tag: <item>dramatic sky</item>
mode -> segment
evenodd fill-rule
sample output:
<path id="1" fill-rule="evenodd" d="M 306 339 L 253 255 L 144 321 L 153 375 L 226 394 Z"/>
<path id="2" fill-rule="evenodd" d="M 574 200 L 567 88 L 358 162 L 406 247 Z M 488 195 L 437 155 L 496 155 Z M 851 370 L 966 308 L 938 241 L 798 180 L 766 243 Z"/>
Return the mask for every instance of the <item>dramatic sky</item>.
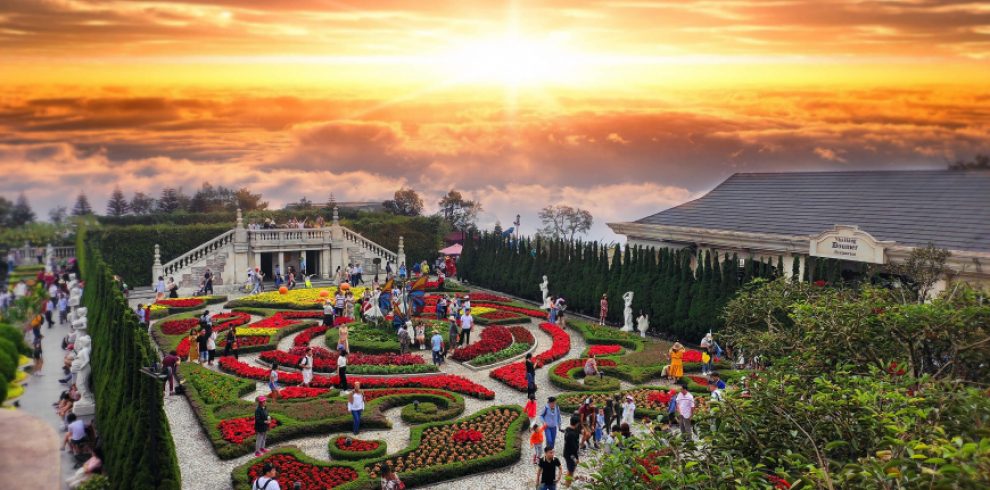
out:
<path id="1" fill-rule="evenodd" d="M 521 212 L 525 234 L 534 231 L 536 210 L 549 203 L 566 203 L 591 210 L 597 221 L 589 238 L 614 240 L 603 223 L 636 219 L 699 195 L 734 172 L 930 168 L 990 150 L 990 3 L 977 1 L 759 0 L 603 0 L 483 1 L 313 0 L 129 1 L 117 0 L 0 0 L 0 194 L 12 199 L 22 191 L 42 217 L 54 205 L 69 205 L 82 190 L 100 212 L 113 188 L 157 194 L 164 185 L 194 191 L 202 182 L 254 189 L 277 206 L 306 197 L 320 203 L 333 191 L 338 200 L 382 200 L 403 184 L 421 191 L 431 212 L 440 193 L 453 187 L 483 203 L 482 225 L 506 224 Z"/>

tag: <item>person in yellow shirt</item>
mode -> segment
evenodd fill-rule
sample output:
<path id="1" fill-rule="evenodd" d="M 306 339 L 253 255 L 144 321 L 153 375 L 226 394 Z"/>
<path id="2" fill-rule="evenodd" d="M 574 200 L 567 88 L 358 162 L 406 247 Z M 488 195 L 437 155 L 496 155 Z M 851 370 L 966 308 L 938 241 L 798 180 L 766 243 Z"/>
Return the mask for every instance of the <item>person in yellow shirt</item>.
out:
<path id="1" fill-rule="evenodd" d="M 683 363 L 684 347 L 679 342 L 675 342 L 669 352 L 670 366 L 668 372 L 668 376 L 672 381 L 676 381 L 683 376 Z"/>

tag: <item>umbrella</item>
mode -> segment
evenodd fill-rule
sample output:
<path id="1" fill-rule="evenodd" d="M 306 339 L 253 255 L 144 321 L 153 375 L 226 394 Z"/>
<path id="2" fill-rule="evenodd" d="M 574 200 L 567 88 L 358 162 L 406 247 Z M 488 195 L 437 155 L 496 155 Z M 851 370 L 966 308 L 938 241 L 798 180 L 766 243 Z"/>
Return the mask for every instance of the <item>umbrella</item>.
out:
<path id="1" fill-rule="evenodd" d="M 459 256 L 462 252 L 463 248 L 461 244 L 455 244 L 440 250 L 439 253 L 443 255 L 457 255 Z"/>

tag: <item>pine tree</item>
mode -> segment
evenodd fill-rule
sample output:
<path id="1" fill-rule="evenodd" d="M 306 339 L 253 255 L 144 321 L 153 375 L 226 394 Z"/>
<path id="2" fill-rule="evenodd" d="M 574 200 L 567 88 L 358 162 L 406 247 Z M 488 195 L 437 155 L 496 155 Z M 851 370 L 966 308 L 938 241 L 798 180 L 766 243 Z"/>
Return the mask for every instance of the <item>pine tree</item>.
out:
<path id="1" fill-rule="evenodd" d="M 94 214 L 93 213 L 92 209 L 85 194 L 86 193 L 80 193 L 78 196 L 72 211 L 72 216 L 81 216 Z"/>
<path id="2" fill-rule="evenodd" d="M 119 187 L 116 187 L 113 192 L 110 199 L 107 204 L 107 208 L 106 215 L 117 217 L 125 215 L 129 209 L 129 204 Z"/>
<path id="3" fill-rule="evenodd" d="M 800 256 L 793 256 L 792 273 L 792 282 L 799 282 L 801 279 L 800 260 Z"/>
<path id="4" fill-rule="evenodd" d="M 181 205 L 179 193 L 175 188 L 168 187 L 164 189 L 158 202 L 158 211 L 166 214 L 174 213 L 180 209 Z"/>
<path id="5" fill-rule="evenodd" d="M 36 218 L 35 214 L 31 208 L 24 193 L 20 193 L 14 204 L 10 211 L 8 220 L 11 227 L 17 227 L 34 222 Z"/>

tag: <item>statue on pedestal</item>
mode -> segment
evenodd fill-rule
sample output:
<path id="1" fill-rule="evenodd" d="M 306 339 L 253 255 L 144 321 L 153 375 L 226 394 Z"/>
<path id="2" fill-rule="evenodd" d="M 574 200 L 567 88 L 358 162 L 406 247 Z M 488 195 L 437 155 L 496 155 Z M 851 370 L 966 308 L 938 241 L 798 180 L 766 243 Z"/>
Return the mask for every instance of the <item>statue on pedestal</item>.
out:
<path id="1" fill-rule="evenodd" d="M 548 283 L 548 279 L 546 275 L 542 276 L 543 281 L 539 285 L 542 295 L 542 304 L 545 309 L 549 309 L 548 301 L 549 291 Z"/>
<path id="2" fill-rule="evenodd" d="M 633 291 L 625 292 L 622 297 L 624 301 L 624 324 L 620 331 L 633 332 L 633 318 L 632 303 L 634 294 Z"/>
<path id="3" fill-rule="evenodd" d="M 381 297 L 381 291 L 375 288 L 371 294 L 370 305 L 369 309 L 364 313 L 365 318 L 369 320 L 376 320 L 376 321 L 384 316 L 379 305 L 380 295 Z"/>
<path id="4" fill-rule="evenodd" d="M 75 374 L 75 384 L 80 398 L 73 406 L 73 412 L 78 416 L 92 415 L 95 411 L 95 402 L 91 391 L 88 384 L 91 372 L 90 358 L 91 352 L 91 337 L 86 333 L 85 318 L 76 321 L 81 323 L 81 328 L 77 328 L 76 338 L 74 344 L 75 358 L 72 363 L 69 371 Z"/>
<path id="5" fill-rule="evenodd" d="M 637 320 L 637 325 L 638 323 L 637 329 L 640 333 L 644 339 L 649 328 L 649 317 L 641 312 L 641 314 Z"/>

